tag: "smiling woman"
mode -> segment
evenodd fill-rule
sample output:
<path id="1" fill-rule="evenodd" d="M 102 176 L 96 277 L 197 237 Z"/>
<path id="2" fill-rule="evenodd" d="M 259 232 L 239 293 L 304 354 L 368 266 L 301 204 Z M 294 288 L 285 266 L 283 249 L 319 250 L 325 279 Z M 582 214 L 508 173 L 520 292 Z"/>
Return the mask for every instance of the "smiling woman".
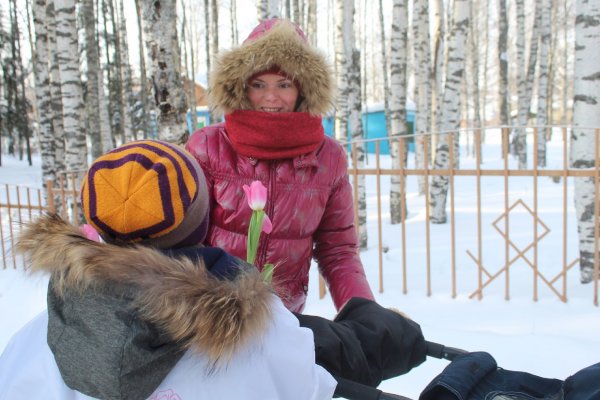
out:
<path id="1" fill-rule="evenodd" d="M 225 122 L 204 128 L 193 134 L 186 146 L 200 163 L 206 174 L 211 196 L 211 225 L 205 242 L 210 245 L 222 247 L 241 258 L 245 256 L 250 209 L 243 204 L 242 187 L 258 180 L 268 189 L 265 211 L 272 221 L 273 231 L 260 237 L 254 263 L 261 269 L 269 262 L 276 265 L 271 282 L 289 310 L 299 312 L 303 310 L 307 295 L 310 264 L 313 256 L 318 263 L 320 272 L 329 286 L 335 306 L 339 309 L 353 297 L 373 299 L 357 250 L 358 243 L 354 221 L 352 194 L 348 177 L 345 151 L 335 140 L 325 136 L 321 118 L 333 107 L 334 90 L 331 69 L 323 55 L 309 44 L 306 35 L 299 27 L 287 20 L 272 19 L 263 22 L 256 27 L 242 45 L 220 54 L 210 79 L 210 104 L 214 112 L 224 114 Z"/>

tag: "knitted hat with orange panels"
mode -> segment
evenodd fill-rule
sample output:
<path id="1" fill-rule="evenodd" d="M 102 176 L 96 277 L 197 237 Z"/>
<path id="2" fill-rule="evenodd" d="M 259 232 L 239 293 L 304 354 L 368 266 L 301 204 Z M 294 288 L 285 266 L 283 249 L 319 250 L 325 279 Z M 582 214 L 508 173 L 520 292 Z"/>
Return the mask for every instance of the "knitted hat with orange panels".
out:
<path id="1" fill-rule="evenodd" d="M 126 144 L 101 156 L 92 163 L 84 179 L 81 192 L 82 206 L 87 222 L 95 228 L 107 242 L 118 243 L 139 243 L 160 248 L 180 247 L 197 244 L 203 240 L 206 234 L 208 225 L 208 195 L 204 174 L 194 158 L 182 148 L 166 142 L 154 140 L 143 140 Z"/>

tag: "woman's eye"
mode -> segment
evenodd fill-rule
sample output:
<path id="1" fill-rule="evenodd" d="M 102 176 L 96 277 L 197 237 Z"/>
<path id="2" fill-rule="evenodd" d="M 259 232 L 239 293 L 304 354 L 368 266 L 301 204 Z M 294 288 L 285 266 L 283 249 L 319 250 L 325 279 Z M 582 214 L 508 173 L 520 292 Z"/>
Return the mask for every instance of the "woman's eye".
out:
<path id="1" fill-rule="evenodd" d="M 251 88 L 255 89 L 259 89 L 263 88 L 264 85 L 260 82 L 251 82 L 250 85 Z"/>
<path id="2" fill-rule="evenodd" d="M 285 89 L 290 88 L 292 86 L 291 82 L 283 82 L 279 84 L 279 87 Z"/>

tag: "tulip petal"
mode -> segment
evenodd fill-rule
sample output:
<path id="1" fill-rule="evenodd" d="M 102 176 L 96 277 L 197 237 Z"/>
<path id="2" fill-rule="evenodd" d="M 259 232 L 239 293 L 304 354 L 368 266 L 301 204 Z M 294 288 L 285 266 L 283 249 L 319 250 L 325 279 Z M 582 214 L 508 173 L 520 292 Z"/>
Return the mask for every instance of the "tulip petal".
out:
<path id="1" fill-rule="evenodd" d="M 250 202 L 252 210 L 263 210 L 265 206 L 267 197 L 267 190 L 263 184 L 259 181 L 253 181 L 250 186 Z"/>
<path id="2" fill-rule="evenodd" d="M 262 232 L 269 234 L 271 233 L 273 228 L 272 223 L 270 219 L 267 214 L 264 214 L 262 226 Z"/>

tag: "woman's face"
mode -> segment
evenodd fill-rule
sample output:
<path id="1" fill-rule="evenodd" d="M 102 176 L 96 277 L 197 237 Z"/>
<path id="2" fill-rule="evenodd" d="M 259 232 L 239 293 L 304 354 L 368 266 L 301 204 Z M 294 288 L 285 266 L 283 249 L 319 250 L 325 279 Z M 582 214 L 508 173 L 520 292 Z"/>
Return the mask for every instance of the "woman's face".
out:
<path id="1" fill-rule="evenodd" d="M 285 77 L 277 74 L 269 73 L 265 73 L 254 78 L 248 83 L 247 96 L 254 110 L 268 112 L 293 112 L 295 107 L 298 96 L 298 90 L 291 79 Z"/>

